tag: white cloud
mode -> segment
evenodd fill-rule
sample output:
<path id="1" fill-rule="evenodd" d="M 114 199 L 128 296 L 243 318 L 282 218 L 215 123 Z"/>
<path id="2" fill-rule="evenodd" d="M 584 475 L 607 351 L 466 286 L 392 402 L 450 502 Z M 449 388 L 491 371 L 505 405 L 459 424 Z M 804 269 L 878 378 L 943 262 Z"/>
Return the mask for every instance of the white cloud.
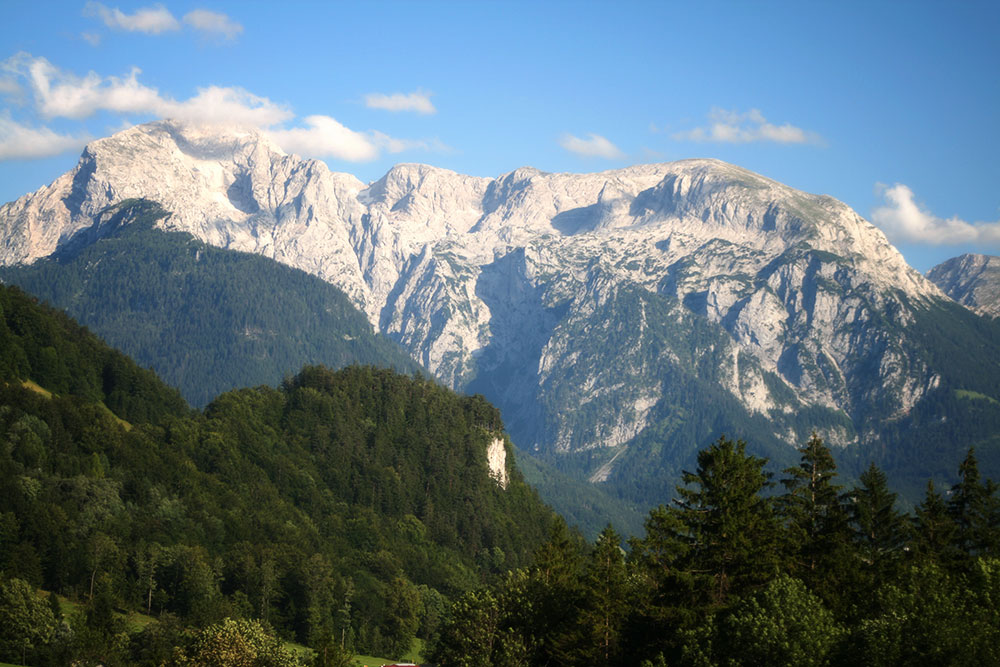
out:
<path id="1" fill-rule="evenodd" d="M 197 9 L 190 12 L 183 17 L 183 21 L 197 30 L 207 33 L 215 33 L 231 40 L 243 31 L 243 26 L 231 19 L 225 14 L 203 9 Z"/>
<path id="2" fill-rule="evenodd" d="M 640 153 L 643 162 L 655 162 L 664 161 L 666 154 L 648 147 L 643 147 Z"/>
<path id="3" fill-rule="evenodd" d="M 361 162 L 373 160 L 378 157 L 378 149 L 373 140 L 365 134 L 351 130 L 329 116 L 313 115 L 303 119 L 308 127 L 274 130 L 268 131 L 273 139 L 287 152 L 309 157 L 320 158 L 330 157 L 355 162 Z"/>
<path id="4" fill-rule="evenodd" d="M 86 136 L 73 136 L 59 134 L 48 128 L 31 128 L 12 120 L 8 114 L 0 114 L 0 161 L 18 159 L 33 159 L 53 156 L 65 152 L 82 148 L 91 139 Z"/>
<path id="5" fill-rule="evenodd" d="M 410 150 L 422 150 L 446 152 L 449 148 L 437 140 L 416 140 L 395 138 L 378 131 L 360 132 L 349 129 L 329 116 L 315 115 L 304 118 L 307 127 L 284 129 L 272 129 L 267 132 L 283 150 L 303 156 L 317 158 L 332 158 L 353 162 L 364 162 L 376 159 L 383 152 L 398 153 Z"/>
<path id="6" fill-rule="evenodd" d="M 33 58 L 23 52 L 3 63 L 3 68 L 24 77 L 31 89 L 39 112 L 46 117 L 86 118 L 100 111 L 108 111 L 125 114 L 148 114 L 160 117 L 207 123 L 220 123 L 267 127 L 289 120 L 295 115 L 287 108 L 238 88 L 207 87 L 199 90 L 196 96 L 184 101 L 178 101 L 163 96 L 154 88 L 146 86 L 137 80 L 141 70 L 134 67 L 126 77 L 102 77 L 92 71 L 82 78 L 59 69 L 43 58 Z"/>
<path id="7" fill-rule="evenodd" d="M 873 210 L 871 216 L 872 221 L 885 232 L 889 239 L 895 242 L 910 242 L 932 244 L 951 245 L 965 243 L 988 243 L 995 244 L 1000 242 L 1000 221 L 969 223 L 954 216 L 945 220 L 934 215 L 916 202 L 912 190 L 905 185 L 897 183 L 890 187 L 880 184 L 876 187 L 887 203 Z"/>
<path id="8" fill-rule="evenodd" d="M 239 88 L 210 86 L 206 88 L 198 89 L 198 94 L 194 97 L 182 102 L 163 100 L 154 108 L 149 111 L 161 117 L 205 123 L 249 126 L 265 128 L 293 119 L 294 114 L 289 108 Z"/>
<path id="9" fill-rule="evenodd" d="M 35 109 L 45 117 L 83 119 L 102 111 L 173 119 L 203 124 L 218 124 L 260 128 L 270 134 L 285 151 L 311 157 L 361 162 L 376 159 L 382 152 L 395 153 L 416 149 L 431 150 L 448 150 L 438 141 L 399 139 L 377 131 L 360 132 L 350 129 L 329 116 L 317 115 L 306 117 L 300 127 L 281 127 L 296 118 L 291 109 L 239 88 L 212 86 L 198 89 L 197 94 L 189 99 L 180 101 L 161 95 L 157 89 L 142 84 L 139 80 L 140 70 L 134 67 L 125 77 L 103 77 L 93 72 L 81 77 L 59 69 L 47 60 L 21 53 L 0 63 L 0 85 L 0 90 L 15 94 L 22 90 L 20 80 L 33 96 Z M 5 131 L 6 148 L 1 159 L 30 156 L 29 141 L 37 141 L 39 156 L 79 147 L 86 138 L 58 135 L 48 130 L 32 130 L 8 120 Z"/>
<path id="10" fill-rule="evenodd" d="M 418 90 L 410 94 L 396 93 L 389 95 L 378 93 L 369 94 L 365 96 L 365 103 L 368 108 L 382 109 L 394 112 L 409 111 L 425 114 L 436 114 L 436 109 L 430 100 L 431 93 Z"/>
<path id="11" fill-rule="evenodd" d="M 84 32 L 79 36 L 84 40 L 92 46 L 96 47 L 100 45 L 102 38 L 100 34 L 94 33 Z"/>
<path id="12" fill-rule="evenodd" d="M 134 14 L 126 14 L 116 7 L 112 9 L 99 2 L 88 2 L 85 6 L 84 15 L 99 17 L 108 28 L 151 34 L 159 34 L 163 32 L 177 30 L 181 27 L 176 18 L 162 5 L 158 4 L 151 7 L 138 9 Z"/>
<path id="13" fill-rule="evenodd" d="M 775 125 L 767 121 L 761 112 L 755 108 L 743 113 L 715 108 L 709 114 L 709 125 L 705 127 L 698 127 L 688 131 L 673 134 L 672 139 L 702 142 L 737 143 L 768 142 L 787 144 L 822 143 L 821 137 L 791 124 Z"/>
<path id="14" fill-rule="evenodd" d="M 559 143 L 562 148 L 583 157 L 598 157 L 608 159 L 618 159 L 624 157 L 624 153 L 611 142 L 602 136 L 590 132 L 587 139 L 583 139 L 567 134 L 560 139 Z"/>
<path id="15" fill-rule="evenodd" d="M 83 78 L 61 71 L 43 58 L 35 58 L 26 63 L 24 74 L 34 95 L 38 110 L 46 117 L 64 117 L 80 119 L 93 115 L 96 111 L 107 110 L 122 113 L 137 113 L 146 112 L 156 107 L 161 99 L 157 91 L 138 82 L 139 68 L 133 68 L 127 76 L 102 78 L 92 71 Z"/>

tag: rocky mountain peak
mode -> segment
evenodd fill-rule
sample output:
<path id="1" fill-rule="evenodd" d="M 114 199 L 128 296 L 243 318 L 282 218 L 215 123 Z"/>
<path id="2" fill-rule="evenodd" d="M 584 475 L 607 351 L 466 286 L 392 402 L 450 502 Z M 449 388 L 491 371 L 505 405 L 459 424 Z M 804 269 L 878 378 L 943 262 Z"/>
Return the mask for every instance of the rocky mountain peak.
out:
<path id="1" fill-rule="evenodd" d="M 832 442 L 854 442 L 869 404 L 887 405 L 886 414 L 905 415 L 935 384 L 935 370 L 896 340 L 913 319 L 912 305 L 944 298 L 937 287 L 908 266 L 882 233 L 847 206 L 830 197 L 805 193 L 719 160 L 694 159 L 585 174 L 547 173 L 527 166 L 490 180 L 425 165 L 401 163 L 367 187 L 351 175 L 333 173 L 321 162 L 284 154 L 264 133 L 238 128 L 213 129 L 163 121 L 135 127 L 87 146 L 76 168 L 45 188 L 0 208 L 0 263 L 11 264 L 47 256 L 93 223 L 106 208 L 134 196 L 156 201 L 172 214 L 162 223 L 217 246 L 258 253 L 312 273 L 343 289 L 377 329 L 393 338 L 451 387 L 481 391 L 501 406 L 521 446 L 564 451 L 624 447 L 671 407 L 659 404 L 671 378 L 695 376 L 723 391 L 749 414 L 770 420 L 780 437 L 796 441 L 803 427 L 789 417 L 803 410 L 823 410 Z"/>
<path id="2" fill-rule="evenodd" d="M 1000 257 L 981 254 L 965 254 L 948 260 L 932 268 L 927 274 L 928 279 L 935 283 L 943 292 L 956 301 L 979 313 L 995 317 L 1000 316 Z"/>

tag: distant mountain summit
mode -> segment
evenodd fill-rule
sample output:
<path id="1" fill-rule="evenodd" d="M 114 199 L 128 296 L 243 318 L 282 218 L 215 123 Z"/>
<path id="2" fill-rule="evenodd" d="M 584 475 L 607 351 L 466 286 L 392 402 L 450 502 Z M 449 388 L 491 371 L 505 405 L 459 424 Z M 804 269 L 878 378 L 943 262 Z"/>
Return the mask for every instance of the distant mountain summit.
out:
<path id="1" fill-rule="evenodd" d="M 964 410 L 983 405 L 951 405 L 956 391 L 1000 399 L 1000 359 L 992 333 L 906 263 L 880 230 L 832 197 L 807 194 L 730 164 L 702 158 L 588 174 L 552 174 L 525 167 L 494 179 L 471 177 L 424 165 L 400 164 L 369 186 L 314 161 L 284 154 L 264 136 L 253 131 L 213 130 L 163 121 L 139 126 L 88 145 L 77 167 L 47 187 L 0 208 L 0 262 L 13 265 L 49 256 L 92 227 L 95 214 L 131 196 L 155 200 L 172 213 L 159 227 L 187 232 L 211 245 L 261 254 L 318 276 L 343 290 L 377 330 L 396 341 L 443 382 L 456 389 L 482 393 L 500 408 L 515 442 L 583 479 L 599 482 L 640 503 L 666 501 L 682 468 L 691 464 L 696 451 L 722 433 L 742 436 L 780 465 L 815 430 L 847 457 L 874 458 L 918 475 L 943 468 L 908 453 L 932 436 L 956 451 L 993 437 L 986 421 L 954 438 L 951 430 L 965 428 Z"/>
<path id="2" fill-rule="evenodd" d="M 93 226 L 77 233 L 49 257 L 30 264 L 0 267 L 0 280 L 12 283 L 82 319 L 89 328 L 180 389 L 190 403 L 200 408 L 223 391 L 262 384 L 277 385 L 296 368 L 319 363 L 335 368 L 353 364 L 376 365 L 411 374 L 421 369 L 399 345 L 372 331 L 368 322 L 341 290 L 323 280 L 258 255 L 217 249 L 180 232 L 166 232 L 153 227 L 170 215 L 157 204 L 137 199 L 110 206 L 95 217 Z"/>
<path id="3" fill-rule="evenodd" d="M 1000 315 L 1000 257 L 980 254 L 965 254 L 946 261 L 934 267 L 927 273 L 927 277 L 953 299 L 979 313 L 995 317 Z"/>

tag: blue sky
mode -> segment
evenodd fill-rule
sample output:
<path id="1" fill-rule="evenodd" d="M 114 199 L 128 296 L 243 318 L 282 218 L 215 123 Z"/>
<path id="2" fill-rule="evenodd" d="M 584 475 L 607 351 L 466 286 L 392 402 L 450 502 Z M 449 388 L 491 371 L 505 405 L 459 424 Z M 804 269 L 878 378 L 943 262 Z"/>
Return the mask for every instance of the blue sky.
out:
<path id="1" fill-rule="evenodd" d="M 424 162 L 466 173 L 493 177 L 527 164 L 548 171 L 586 172 L 691 157 L 716 157 L 810 192 L 831 194 L 881 226 L 920 271 L 961 252 L 1000 253 L 1000 2 L 615 2 L 398 2 L 338 3 L 170 2 L 27 2 L 3 0 L 0 25 L 0 201 L 8 201 L 48 183 L 74 165 L 84 141 L 163 116 L 255 124 L 269 131 L 287 151 L 324 159 L 331 168 L 374 181 L 396 162 Z"/>

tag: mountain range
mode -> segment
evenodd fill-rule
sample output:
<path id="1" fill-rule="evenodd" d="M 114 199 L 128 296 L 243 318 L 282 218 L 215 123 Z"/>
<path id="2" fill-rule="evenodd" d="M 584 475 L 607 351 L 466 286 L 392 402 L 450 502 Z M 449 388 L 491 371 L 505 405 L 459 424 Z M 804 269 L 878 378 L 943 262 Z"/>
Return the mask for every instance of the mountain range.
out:
<path id="1" fill-rule="evenodd" d="M 88 145 L 74 169 L 42 189 L 0 207 L 0 264 L 24 266 L 92 245 L 110 232 L 101 225 L 110 208 L 140 197 L 170 212 L 155 223 L 159 230 L 184 232 L 213 247 L 255 253 L 312 274 L 342 290 L 377 332 L 396 342 L 446 386 L 483 395 L 499 407 L 516 446 L 632 502 L 649 505 L 669 500 L 674 485 L 699 449 L 723 433 L 743 438 L 778 465 L 790 463 L 813 430 L 834 446 L 848 475 L 875 459 L 914 492 L 930 477 L 949 476 L 959 452 L 977 445 L 986 476 L 1000 472 L 1000 327 L 958 303 L 910 266 L 877 228 L 832 197 L 807 194 L 736 166 L 713 160 L 688 160 L 589 174 L 552 174 L 525 167 L 496 178 L 471 177 L 424 165 L 400 164 L 372 184 L 328 169 L 324 163 L 287 154 L 257 131 L 160 121 L 129 129 Z"/>

